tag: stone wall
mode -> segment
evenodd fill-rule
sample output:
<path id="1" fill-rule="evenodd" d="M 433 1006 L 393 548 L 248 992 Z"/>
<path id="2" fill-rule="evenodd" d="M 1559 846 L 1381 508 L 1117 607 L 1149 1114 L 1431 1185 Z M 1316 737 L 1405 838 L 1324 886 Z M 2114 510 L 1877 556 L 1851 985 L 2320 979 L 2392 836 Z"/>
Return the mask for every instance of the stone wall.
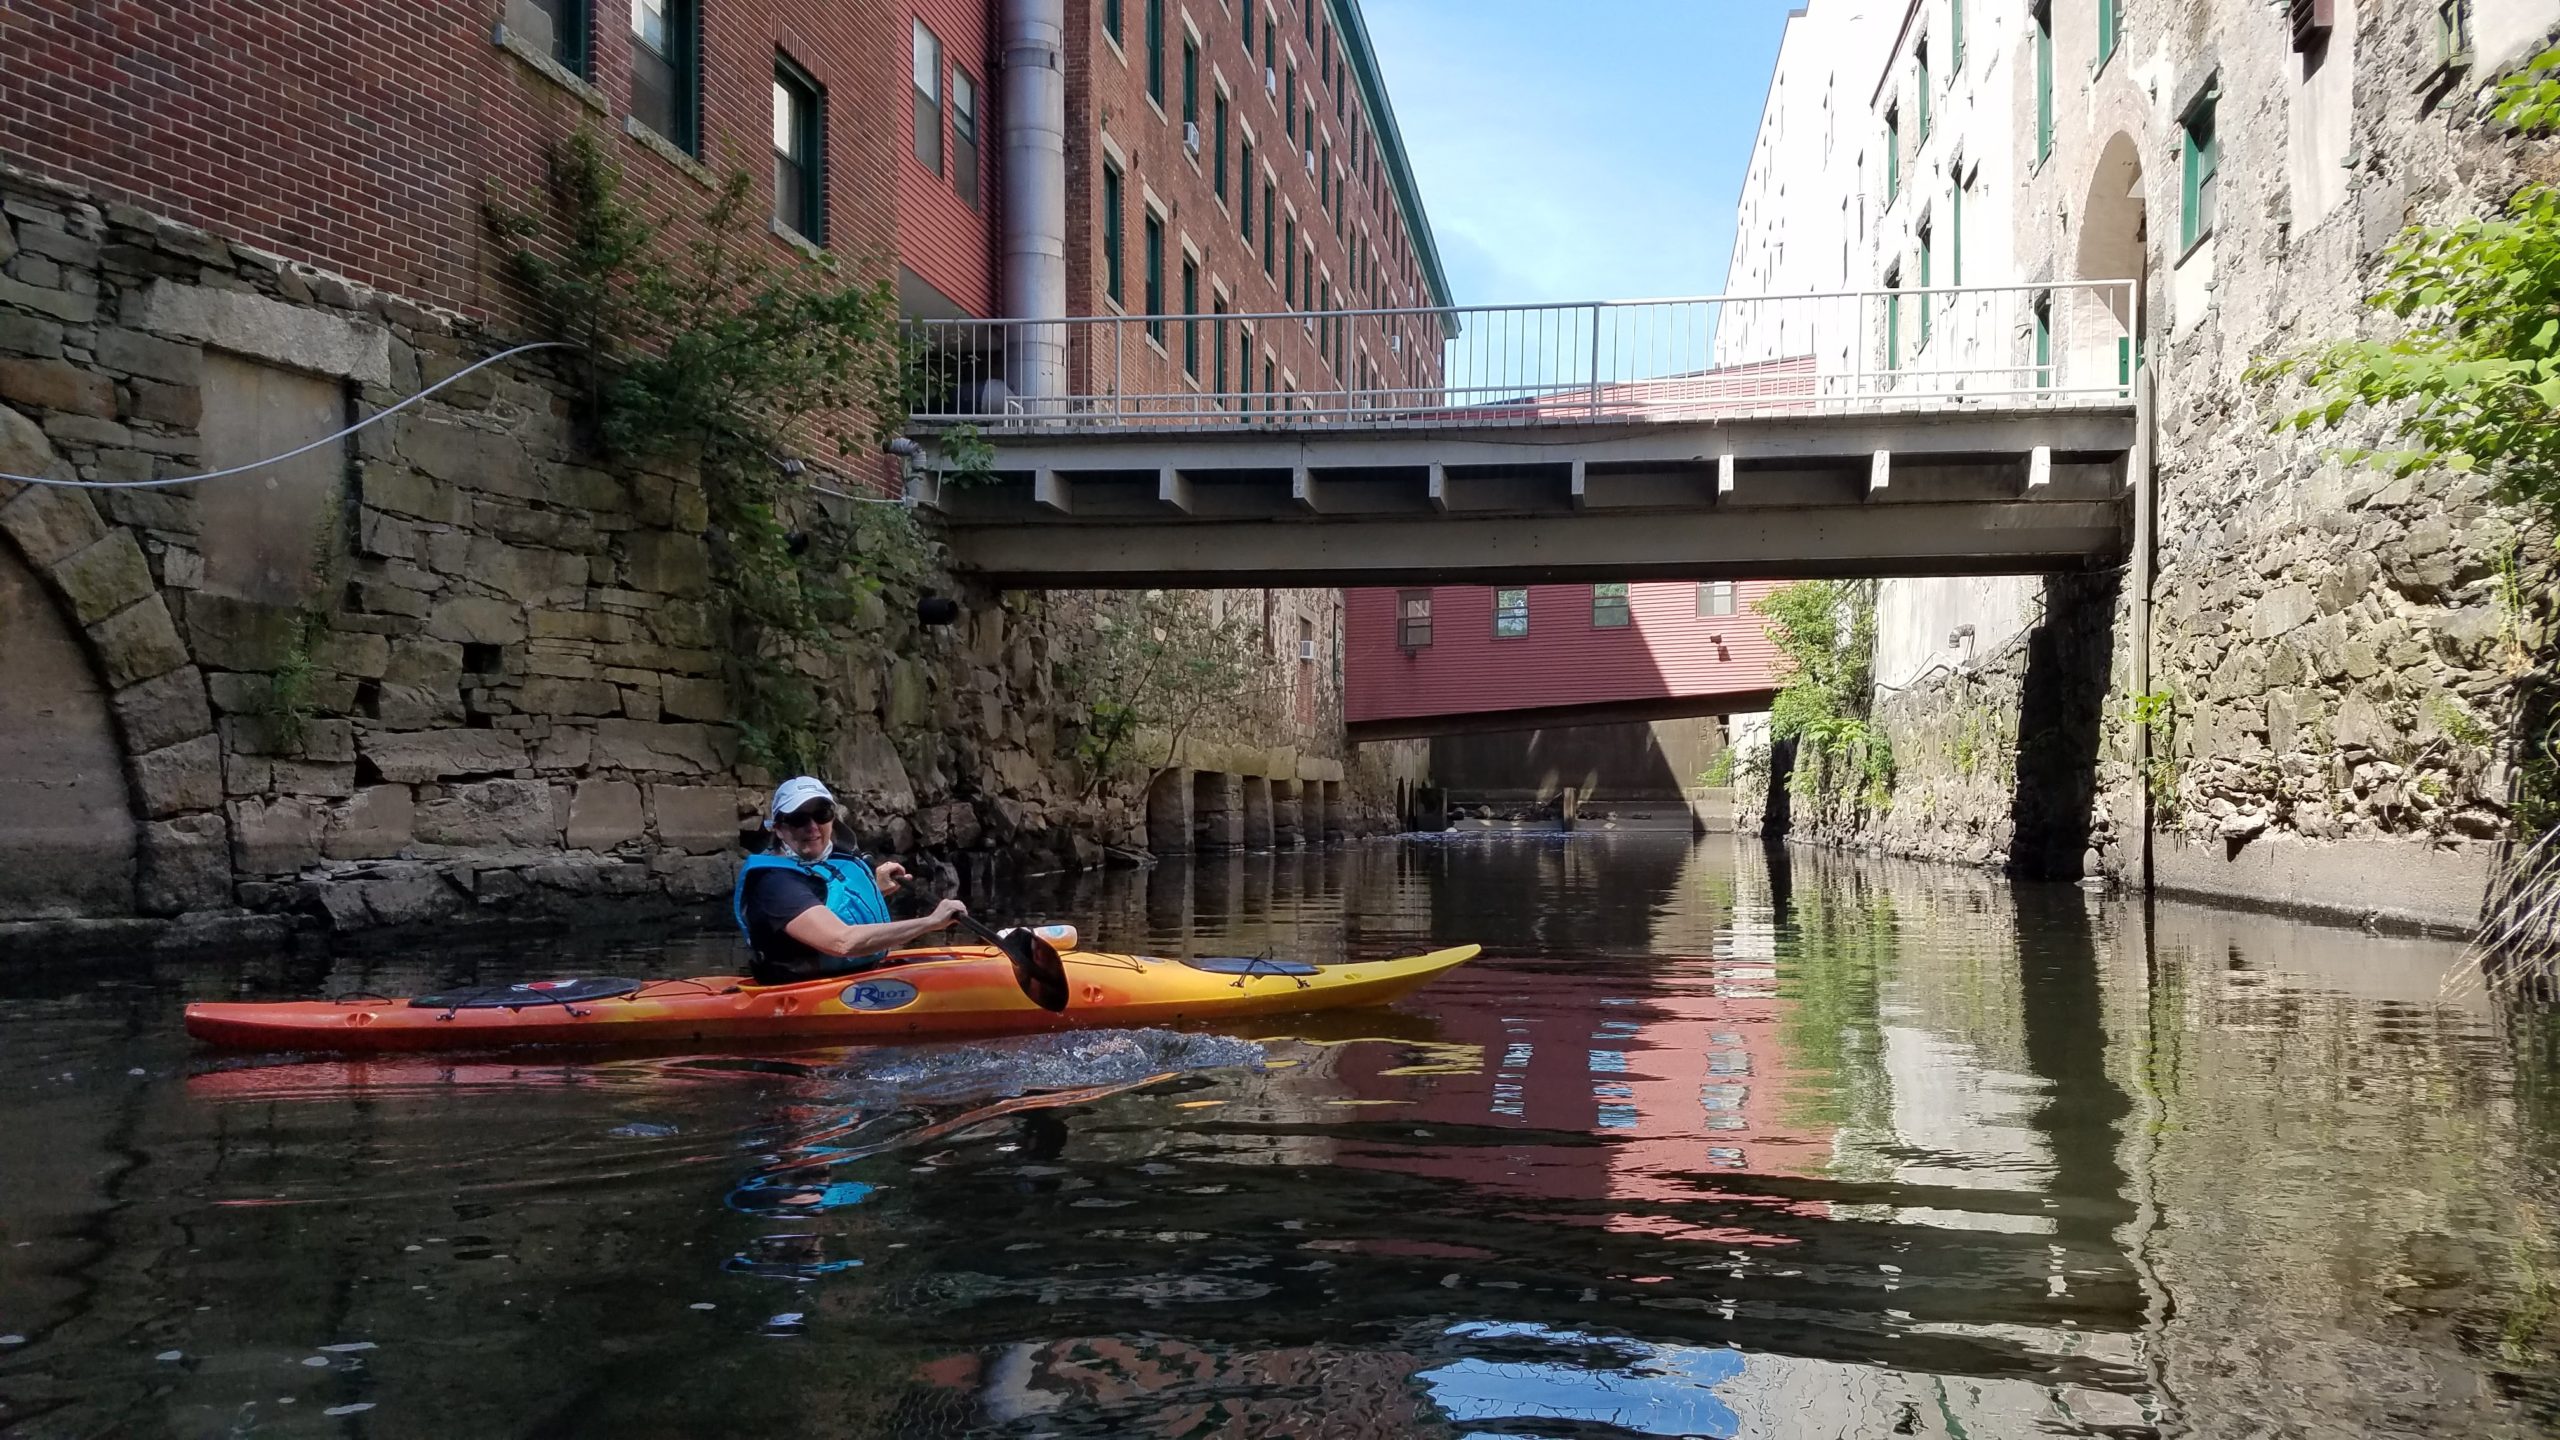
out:
<path id="1" fill-rule="evenodd" d="M 2387 334 L 2389 322 L 2360 304 L 2403 226 L 2484 214 L 2524 180 L 2560 178 L 2560 144 L 2518 140 L 2484 121 L 2477 102 L 2495 72 L 2548 43 L 2560 3 L 2517 0 L 2468 62 L 2440 63 L 2431 7 L 2341 0 L 2326 48 L 2296 52 L 2282 6 L 2126 0 L 2117 53 L 2083 68 L 2094 44 L 2087 10 L 2056 6 L 2053 151 L 2018 172 L 2005 208 L 1967 203 L 1967 218 L 2008 212 L 2016 231 L 1971 248 L 1967 284 L 2141 276 L 2144 301 L 2131 336 L 2157 386 L 2156 583 L 2148 655 L 2152 704 L 2167 707 L 2154 769 L 2135 769 L 2136 572 L 2128 570 L 2102 615 L 2047 613 L 2016 645 L 1989 643 L 2015 626 L 2015 607 L 1995 592 L 1951 613 L 1924 581 L 1882 587 L 1879 649 L 1901 657 L 1937 649 L 1968 625 L 1986 639 L 1978 660 L 1962 647 L 1877 705 L 1900 769 L 1887 814 L 1838 816 L 1826 837 L 2037 873 L 2142 874 L 2141 811 L 2153 795 L 2152 878 L 2162 889 L 2446 925 L 2471 923 L 2495 849 L 2510 830 L 2519 710 L 2556 675 L 2549 534 L 2493 500 L 2479 477 L 2436 472 L 2397 478 L 2338 456 L 2386 438 L 2375 428 L 2306 436 L 2271 428 L 2306 399 L 2296 386 L 2250 380 L 2252 362 L 2339 337 Z M 2015 106 L 2000 143 L 2027 147 L 2035 134 L 2026 29 L 1994 26 L 1975 35 L 1976 62 L 1944 83 L 2006 87 Z M 2182 118 L 2210 94 L 2219 146 L 2218 210 L 2204 235 L 2183 239 Z M 2037 644 L 2055 673 L 2085 676 L 2086 696 L 2037 688 Z M 2089 757 L 2076 777 L 2040 766 L 2037 747 Z M 2077 822 L 2055 812 L 2057 798 L 2086 807 Z"/>
<path id="2" fill-rule="evenodd" d="M 533 355 L 479 371 L 418 405 L 287 465 L 175 489 L 82 490 L 0 483 L 0 531 L 33 582 L 5 589 L 14 634 L 46 604 L 66 622 L 104 697 L 86 755 L 121 755 L 139 860 L 99 865 L 134 913 L 315 910 L 342 927 L 616 898 L 632 905 L 689 905 L 723 893 L 770 777 L 741 762 L 722 684 L 701 488 L 682 471 L 604 464 L 583 439 L 576 390 Z M 500 347 L 457 316 L 21 175 L 0 175 L 0 472 L 104 482 L 166 478 L 265 456 L 382 410 Z M 1143 845 L 1144 817 L 1129 794 L 1079 798 L 1055 673 L 1074 637 L 1040 597 L 964 592 L 961 624 L 920 626 L 909 593 L 867 598 L 835 638 L 825 687 L 840 724 L 826 773 L 854 810 L 860 838 L 927 868 L 1095 864 L 1106 844 Z M 0 850 L 12 859 L 51 852 L 47 830 L 17 815 L 0 823 Z"/>

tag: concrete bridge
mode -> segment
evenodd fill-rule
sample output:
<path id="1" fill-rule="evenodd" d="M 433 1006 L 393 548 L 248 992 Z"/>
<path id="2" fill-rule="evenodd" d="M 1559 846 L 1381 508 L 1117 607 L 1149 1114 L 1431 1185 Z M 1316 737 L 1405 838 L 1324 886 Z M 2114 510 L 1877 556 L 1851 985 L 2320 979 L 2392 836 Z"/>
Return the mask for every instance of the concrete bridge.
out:
<path id="1" fill-rule="evenodd" d="M 931 447 L 965 425 L 994 447 L 992 473 L 963 484 L 926 466 L 914 493 L 945 520 L 956 566 L 1006 588 L 1344 586 L 2055 572 L 2117 564 L 2128 546 L 2138 420 L 2121 340 L 2132 282 L 2061 282 L 2054 285 L 1439 310 L 921 322 L 947 382 L 911 427 Z M 1224 356 L 1230 335 L 1303 331 L 1360 354 L 1365 383 L 1306 390 L 1204 382 L 1201 354 Z M 1066 374 L 1071 394 L 1024 396 L 1005 383 L 1012 373 Z M 1366 343 L 1372 335 L 1408 358 L 1401 380 L 1379 380 Z M 1447 342 L 1435 357 L 1400 343 L 1424 322 Z M 1066 363 L 1024 369 L 1034 351 Z"/>

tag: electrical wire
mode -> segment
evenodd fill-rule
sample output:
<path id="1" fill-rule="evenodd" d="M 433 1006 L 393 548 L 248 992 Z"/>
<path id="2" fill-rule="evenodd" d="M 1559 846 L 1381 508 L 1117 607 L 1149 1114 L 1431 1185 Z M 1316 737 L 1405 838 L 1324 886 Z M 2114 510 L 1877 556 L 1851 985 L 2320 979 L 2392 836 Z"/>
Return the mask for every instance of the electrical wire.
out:
<path id="1" fill-rule="evenodd" d="M 532 342 L 495 353 L 359 421 L 329 435 L 273 456 L 236 466 L 195 475 L 149 480 L 119 481 L 85 481 L 0 473 L 0 481 L 78 490 L 119 490 L 178 486 L 234 476 L 262 469 L 335 443 L 389 417 L 488 366 L 531 351 L 558 348 L 580 348 L 568 342 Z"/>

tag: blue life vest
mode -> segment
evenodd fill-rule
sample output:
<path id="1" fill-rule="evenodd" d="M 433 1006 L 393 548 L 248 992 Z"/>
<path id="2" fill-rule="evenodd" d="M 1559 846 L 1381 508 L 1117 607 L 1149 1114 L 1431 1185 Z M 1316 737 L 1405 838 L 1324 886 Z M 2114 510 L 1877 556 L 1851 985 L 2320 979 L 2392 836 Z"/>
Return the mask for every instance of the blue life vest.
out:
<path id="1" fill-rule="evenodd" d="M 809 862 L 790 855 L 768 853 L 751 856 L 742 864 L 733 891 L 733 916 L 751 950 L 756 944 L 748 924 L 744 900 L 747 878 L 758 870 L 789 869 L 821 880 L 825 886 L 825 903 L 828 909 L 847 925 L 857 926 L 889 923 L 892 918 L 870 865 L 859 857 L 832 855 L 823 861 Z M 865 960 L 878 959 L 878 954 L 854 958 Z"/>

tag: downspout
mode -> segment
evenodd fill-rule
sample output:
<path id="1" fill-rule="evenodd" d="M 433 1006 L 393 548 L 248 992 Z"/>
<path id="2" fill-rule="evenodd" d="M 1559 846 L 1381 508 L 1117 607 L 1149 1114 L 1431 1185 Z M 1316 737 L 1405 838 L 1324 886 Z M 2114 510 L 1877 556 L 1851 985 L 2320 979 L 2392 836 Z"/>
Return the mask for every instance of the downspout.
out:
<path id="1" fill-rule="evenodd" d="M 1065 0 L 1004 0 L 1002 13 L 1005 135 L 1002 229 L 1002 312 L 1016 321 L 1057 321 L 1067 316 L 1064 28 Z M 1010 395 L 1038 411 L 1065 393 L 1066 327 L 1062 324 L 1015 324 L 1006 327 L 1004 373 Z"/>
<path id="2" fill-rule="evenodd" d="M 2156 389 L 2154 374 L 2146 365 L 2135 372 L 2135 437 L 2127 462 L 2133 503 L 2131 665 L 2135 700 L 2151 694 L 2151 640 L 2155 583 L 2154 516 L 2156 501 L 2155 447 Z M 2154 726 L 2138 723 L 2134 740 L 2140 836 L 2139 871 L 2141 892 L 2148 897 L 2154 883 L 2152 752 Z"/>

